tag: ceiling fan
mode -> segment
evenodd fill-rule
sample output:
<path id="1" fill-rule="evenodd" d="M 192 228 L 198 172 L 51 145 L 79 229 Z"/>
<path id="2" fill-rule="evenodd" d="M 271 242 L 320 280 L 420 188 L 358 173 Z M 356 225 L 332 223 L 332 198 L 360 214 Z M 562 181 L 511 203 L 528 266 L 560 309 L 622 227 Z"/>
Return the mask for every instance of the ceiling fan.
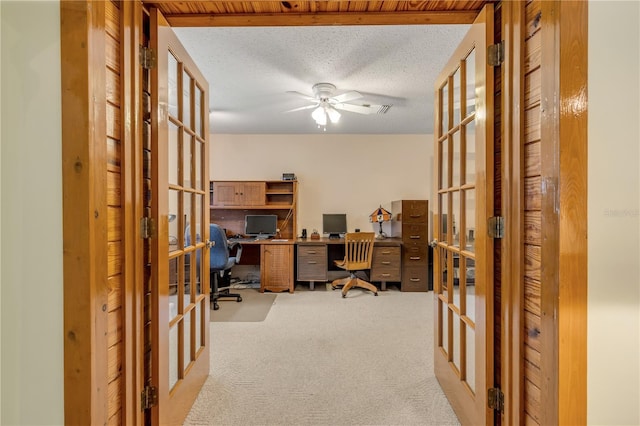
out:
<path id="1" fill-rule="evenodd" d="M 284 112 L 292 112 L 309 109 L 314 109 L 311 115 L 318 127 L 327 125 L 327 119 L 333 123 L 337 123 L 341 116 L 339 110 L 363 114 L 385 114 L 392 105 L 354 104 L 349 102 L 363 97 L 362 94 L 356 91 L 349 91 L 336 96 L 332 96 L 337 87 L 330 83 L 318 83 L 312 86 L 313 95 L 312 96 L 295 91 L 288 91 L 304 99 L 312 102 L 313 104 L 289 110 Z"/>

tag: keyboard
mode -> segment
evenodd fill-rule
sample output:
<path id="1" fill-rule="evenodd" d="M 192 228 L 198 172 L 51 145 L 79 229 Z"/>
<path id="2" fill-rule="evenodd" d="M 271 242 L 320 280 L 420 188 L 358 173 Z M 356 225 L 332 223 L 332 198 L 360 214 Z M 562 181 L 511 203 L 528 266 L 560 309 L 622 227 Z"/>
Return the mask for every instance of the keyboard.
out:
<path id="1" fill-rule="evenodd" d="M 230 238 L 229 241 L 233 243 L 251 242 L 256 240 L 256 238 L 254 237 L 236 237 L 234 238 Z"/>

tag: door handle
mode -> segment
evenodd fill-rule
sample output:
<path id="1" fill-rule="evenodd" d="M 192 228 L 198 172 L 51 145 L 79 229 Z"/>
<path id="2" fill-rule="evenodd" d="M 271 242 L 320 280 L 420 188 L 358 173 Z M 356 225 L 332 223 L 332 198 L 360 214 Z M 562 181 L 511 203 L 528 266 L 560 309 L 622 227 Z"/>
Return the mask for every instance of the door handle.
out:
<path id="1" fill-rule="evenodd" d="M 436 248 L 438 243 L 438 241 L 439 240 L 435 239 L 433 240 L 429 243 L 430 248 L 431 247 L 432 248 Z"/>
<path id="2" fill-rule="evenodd" d="M 206 240 L 206 246 L 207 248 L 211 248 L 215 246 L 215 241 Z"/>

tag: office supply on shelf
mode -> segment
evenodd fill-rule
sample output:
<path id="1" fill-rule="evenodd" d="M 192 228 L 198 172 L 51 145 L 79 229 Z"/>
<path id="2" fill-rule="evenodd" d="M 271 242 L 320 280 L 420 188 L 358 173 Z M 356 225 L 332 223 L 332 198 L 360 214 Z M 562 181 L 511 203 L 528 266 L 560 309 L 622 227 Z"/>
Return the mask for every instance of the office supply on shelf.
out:
<path id="1" fill-rule="evenodd" d="M 230 274 L 232 266 L 240 262 L 243 247 L 238 245 L 235 256 L 230 256 L 230 250 L 234 249 L 237 244 L 228 245 L 226 235 L 223 229 L 217 224 L 210 223 L 210 240 L 215 243 L 210 250 L 210 281 L 212 284 L 212 290 L 210 296 L 212 307 L 215 310 L 219 309 L 218 300 L 223 297 L 236 298 L 236 302 L 242 302 L 242 297 L 238 294 L 229 292 L 229 286 Z M 227 287 L 220 287 L 221 282 Z"/>
<path id="2" fill-rule="evenodd" d="M 296 180 L 296 177 L 294 173 L 283 173 L 282 176 L 282 180 L 285 181 L 292 181 Z"/>
<path id="3" fill-rule="evenodd" d="M 377 288 L 372 284 L 357 277 L 355 272 L 371 269 L 375 233 L 371 232 L 362 232 L 358 233 L 347 233 L 345 236 L 345 258 L 341 261 L 335 261 L 335 265 L 349 272 L 349 277 L 335 280 L 331 284 L 333 290 L 338 286 L 342 286 L 342 297 L 345 298 L 349 290 L 354 287 L 364 288 L 373 292 L 376 297 L 378 295 Z"/>

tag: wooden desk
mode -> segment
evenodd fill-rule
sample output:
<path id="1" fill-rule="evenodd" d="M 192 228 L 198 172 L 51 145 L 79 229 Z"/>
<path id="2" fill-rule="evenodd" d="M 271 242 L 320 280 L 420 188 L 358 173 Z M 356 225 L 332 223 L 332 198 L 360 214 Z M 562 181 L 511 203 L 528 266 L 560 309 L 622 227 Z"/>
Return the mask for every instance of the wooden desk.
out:
<path id="1" fill-rule="evenodd" d="M 344 256 L 344 239 L 322 238 L 318 240 L 302 239 L 296 240 L 297 254 L 297 281 L 309 281 L 311 290 L 314 289 L 315 282 L 328 282 L 328 270 L 341 270 L 334 266 L 334 260 L 341 260 Z M 370 275 L 370 281 L 381 282 L 381 290 L 386 290 L 386 282 L 401 282 L 401 249 L 402 243 L 400 239 L 391 238 L 375 240 Z"/>

